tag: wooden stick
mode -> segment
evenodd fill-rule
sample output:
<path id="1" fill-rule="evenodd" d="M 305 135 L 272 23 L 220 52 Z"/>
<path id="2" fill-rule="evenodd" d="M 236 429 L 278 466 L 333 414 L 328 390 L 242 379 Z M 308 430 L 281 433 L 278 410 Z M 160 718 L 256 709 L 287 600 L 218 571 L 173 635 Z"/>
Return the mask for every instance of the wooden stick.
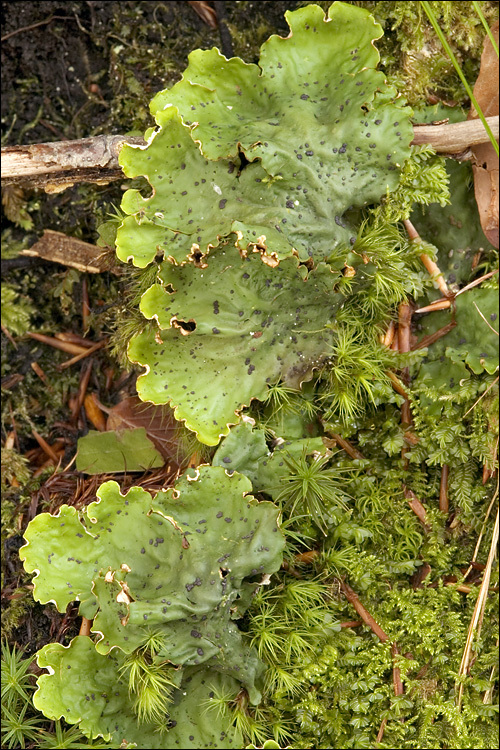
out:
<path id="1" fill-rule="evenodd" d="M 499 269 L 494 269 L 494 270 L 486 274 L 479 278 L 474 280 L 461 289 L 457 293 L 455 296 L 457 297 L 463 293 L 476 286 L 483 282 L 485 280 L 495 275 L 499 272 Z"/>
<path id="2" fill-rule="evenodd" d="M 415 313 L 424 313 L 438 311 L 451 308 L 452 304 L 451 299 L 441 299 L 434 302 L 427 306 L 415 310 Z"/>
<path id="3" fill-rule="evenodd" d="M 82 347 L 90 348 L 96 344 L 92 341 L 72 332 L 60 332 L 53 335 L 59 340 L 68 342 L 76 344 Z"/>
<path id="4" fill-rule="evenodd" d="M 414 138 L 411 144 L 416 145 L 430 144 L 438 153 L 457 154 L 476 144 L 490 142 L 481 120 L 469 120 L 458 123 L 435 125 L 414 125 Z M 495 138 L 499 140 L 499 115 L 486 118 Z"/>
<path id="5" fill-rule="evenodd" d="M 2 149 L 1 175 L 4 184 L 22 184 L 26 186 L 41 188 L 48 192 L 58 192 L 74 184 L 84 182 L 104 183 L 125 178 L 118 162 L 118 154 L 124 144 L 137 145 L 144 145 L 144 138 L 119 135 L 102 135 L 78 140 L 36 144 L 28 146 L 9 146 Z M 470 146 L 490 142 L 488 137 L 480 120 L 469 120 L 465 122 L 436 125 L 415 125 L 413 145 L 431 144 L 438 153 L 457 154 L 464 158 L 472 158 L 472 153 L 463 154 Z M 499 116 L 485 118 L 498 140 L 499 124 Z"/>
<path id="6" fill-rule="evenodd" d="M 386 642 L 388 640 L 388 636 L 377 623 L 364 606 L 357 595 L 351 587 L 342 580 L 340 584 L 343 592 L 347 599 L 352 605 L 358 614 L 362 619 L 372 630 L 382 642 Z"/>
<path id="7" fill-rule="evenodd" d="M 375 742 L 375 743 L 379 743 L 382 741 L 385 729 L 387 722 L 387 718 L 384 718 L 381 723 Z"/>
<path id="8" fill-rule="evenodd" d="M 411 347 L 411 328 L 412 308 L 410 304 L 405 302 L 399 305 L 398 316 L 398 347 L 400 352 L 406 353 L 410 351 Z M 401 421 L 403 425 L 411 425 L 413 421 L 411 415 L 410 402 L 407 394 L 401 408 Z M 401 377 L 404 384 L 409 386 L 410 377 L 409 372 L 409 368 L 405 367 L 401 372 Z"/>
<path id="9" fill-rule="evenodd" d="M 43 188 L 47 193 L 59 192 L 77 183 L 85 182 L 104 183 L 125 177 L 118 163 L 118 154 L 124 143 L 135 145 L 145 143 L 142 137 L 109 136 L 102 135 L 78 140 L 36 144 L 28 146 L 10 146 L 2 149 L 1 177 L 4 184 L 21 184 L 35 188 Z"/>
<path id="10" fill-rule="evenodd" d="M 27 332 L 27 335 L 31 338 L 66 352 L 66 353 L 79 355 L 87 351 L 89 351 L 83 347 L 69 342 L 63 341 L 41 334 L 31 332 Z"/>
<path id="11" fill-rule="evenodd" d="M 471 659 L 474 641 L 478 640 L 480 635 L 488 591 L 493 562 L 496 556 L 499 533 L 499 514 L 497 509 L 497 514 L 494 527 L 490 549 L 479 592 L 471 620 L 459 670 L 459 676 L 462 677 L 468 674 L 471 666 Z M 458 692 L 456 696 L 457 707 L 460 711 L 464 688 L 464 683 L 462 680 L 458 686 Z"/>
<path id="12" fill-rule="evenodd" d="M 408 393 L 399 379 L 393 372 L 389 371 L 385 373 L 391 381 L 395 391 L 401 395 L 408 399 Z"/>
<path id="13" fill-rule="evenodd" d="M 6 327 L 2 324 L 1 325 L 1 329 L 4 334 L 8 339 L 17 351 L 18 348 L 16 343 L 12 336 Z"/>

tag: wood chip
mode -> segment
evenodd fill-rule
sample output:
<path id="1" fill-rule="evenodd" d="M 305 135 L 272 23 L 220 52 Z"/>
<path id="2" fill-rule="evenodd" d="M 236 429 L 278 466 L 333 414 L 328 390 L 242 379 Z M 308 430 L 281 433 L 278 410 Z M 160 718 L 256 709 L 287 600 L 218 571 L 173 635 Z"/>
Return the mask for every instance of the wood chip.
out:
<path id="1" fill-rule="evenodd" d="M 52 230 L 45 230 L 41 239 L 30 248 L 21 251 L 20 255 L 35 257 L 48 261 L 59 263 L 65 266 L 74 268 L 82 272 L 95 273 L 100 273 L 104 271 L 118 271 L 118 267 L 109 252 L 105 249 Z"/>

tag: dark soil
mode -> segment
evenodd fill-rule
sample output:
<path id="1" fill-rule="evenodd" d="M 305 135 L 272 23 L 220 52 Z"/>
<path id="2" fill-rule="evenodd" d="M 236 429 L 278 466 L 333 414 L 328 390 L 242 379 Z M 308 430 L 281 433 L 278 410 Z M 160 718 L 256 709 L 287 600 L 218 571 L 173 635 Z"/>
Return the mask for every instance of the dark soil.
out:
<path id="1" fill-rule="evenodd" d="M 2 2 L 1 119 L 2 146 L 77 139 L 100 134 L 141 133 L 152 124 L 147 105 L 154 94 L 179 80 L 193 48 L 223 47 L 220 32 L 209 27 L 187 2 L 61 2 L 46 0 L 39 2 Z M 76 391 L 82 372 L 78 366 L 68 373 L 60 394 L 51 395 L 33 372 L 32 362 L 40 365 L 53 384 L 61 377 L 56 368 L 67 356 L 24 338 L 14 347 L 2 331 L 2 387 L 10 391 L 2 417 L 2 441 L 15 424 L 19 453 L 39 450 L 32 436 L 33 425 L 49 442 L 60 437 L 66 441 L 65 465 L 74 457 L 77 438 L 88 430 L 84 412 L 77 429 L 68 424 L 68 396 Z M 8 624 L 9 640 L 32 654 L 46 643 L 57 640 L 66 644 L 78 631 L 75 608 L 70 605 L 66 614 L 57 613 L 54 607 L 35 604 L 17 551 L 34 507 L 54 512 L 62 502 L 76 502 L 77 477 L 69 489 L 71 499 L 42 478 L 28 493 L 9 489 L 8 498 L 12 506 L 11 522 L 20 532 L 3 541 L 2 617 Z M 28 230 L 2 216 L 3 246 L 29 247 L 49 228 L 95 243 L 97 236 L 96 228 L 113 205 L 119 206 L 123 186 L 117 181 L 106 186 L 80 185 L 50 196 L 41 191 L 25 191 L 21 197 L 34 225 Z M 62 330 L 81 333 L 82 274 L 73 283 L 70 272 L 62 266 L 27 258 L 2 260 L 2 277 L 35 305 L 31 329 L 52 334 Z M 226 23 L 233 51 L 248 62 L 256 62 L 260 45 L 271 33 L 288 34 L 284 13 L 297 7 L 297 2 L 240 2 L 218 3 Z M 106 311 L 112 317 L 119 300 L 112 277 L 88 278 L 94 324 L 89 333 L 91 337 L 107 331 L 101 315 Z M 103 371 L 114 364 L 102 351 L 95 362 L 89 388 L 103 396 Z M 65 305 L 53 289 L 67 284 Z M 80 486 L 80 495 L 88 503 L 93 497 Z M 18 414 L 24 410 L 28 415 L 26 421 Z"/>

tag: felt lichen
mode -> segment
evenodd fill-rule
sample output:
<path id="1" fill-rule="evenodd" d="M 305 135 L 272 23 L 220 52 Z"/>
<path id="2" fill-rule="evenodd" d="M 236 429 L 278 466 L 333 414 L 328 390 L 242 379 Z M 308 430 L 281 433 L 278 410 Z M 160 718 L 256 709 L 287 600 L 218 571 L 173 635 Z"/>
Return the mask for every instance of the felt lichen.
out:
<path id="1" fill-rule="evenodd" d="M 192 52 L 183 80 L 167 91 L 158 93 L 150 105 L 159 129 L 148 131 L 146 148 L 125 146 L 119 158 L 127 176 L 146 175 L 154 189 L 151 198 L 144 198 L 136 191 L 128 191 L 121 206 L 128 215 L 117 235 L 118 256 L 144 268 L 158 251 L 178 262 L 205 255 L 229 235 L 243 254 L 257 251 L 269 265 L 293 253 L 303 260 L 325 260 L 338 243 L 347 244 L 356 233 L 344 216 L 348 210 L 374 202 L 398 185 L 400 164 L 408 157 L 412 131 L 408 110 L 376 69 L 379 57 L 373 43 L 383 32 L 368 13 L 343 3 L 333 3 L 326 18 L 320 8 L 314 5 L 286 14 L 290 29 L 289 38 L 271 37 L 262 47 L 259 65 L 247 64 L 235 57 L 228 61 L 216 50 Z"/>
<path id="2" fill-rule="evenodd" d="M 173 665 L 177 669 L 203 667 L 245 687 L 252 702 L 259 703 L 263 666 L 254 650 L 247 647 L 234 620 L 242 616 L 261 580 L 275 571 L 280 565 L 285 540 L 277 525 L 278 509 L 269 502 L 257 503 L 250 494 L 251 484 L 244 476 L 234 472 L 230 475 L 221 467 L 202 466 L 181 478 L 174 487 L 153 497 L 140 488 L 133 488 L 123 497 L 116 482 L 104 483 L 98 493 L 99 499 L 82 513 L 63 505 L 57 516 L 39 514 L 31 523 L 25 535 L 27 543 L 20 553 L 28 572 L 36 572 L 34 598 L 42 602 L 53 601 L 62 612 L 70 601 L 79 600 L 81 615 L 94 619 L 92 630 L 98 640 L 82 638 L 67 651 L 56 645 L 46 647 L 40 657 L 40 665 L 49 666 L 56 656 L 72 664 L 73 655 L 85 650 L 94 655 L 86 657 L 76 656 L 79 665 L 88 662 L 89 678 L 95 681 L 103 669 L 103 681 L 118 680 L 117 672 L 123 675 L 118 704 L 122 704 L 127 694 L 125 674 L 140 666 L 145 678 L 129 682 L 144 697 L 127 709 L 133 716 L 135 704 L 140 719 L 158 718 L 158 708 L 143 701 L 150 680 L 161 694 L 169 681 L 175 688 L 176 669 L 154 675 L 163 663 Z M 43 711 L 56 711 L 52 691 L 67 691 L 52 675 L 42 679 L 38 700 Z M 102 702 L 91 725 L 84 722 L 81 729 L 91 735 L 117 731 L 99 717 L 110 714 Z M 57 709 L 72 723 L 81 721 L 81 710 L 75 703 L 71 709 Z M 72 692 L 82 700 L 81 685 Z M 152 656 L 143 652 L 152 643 Z M 125 656 L 136 654 L 132 662 Z"/>

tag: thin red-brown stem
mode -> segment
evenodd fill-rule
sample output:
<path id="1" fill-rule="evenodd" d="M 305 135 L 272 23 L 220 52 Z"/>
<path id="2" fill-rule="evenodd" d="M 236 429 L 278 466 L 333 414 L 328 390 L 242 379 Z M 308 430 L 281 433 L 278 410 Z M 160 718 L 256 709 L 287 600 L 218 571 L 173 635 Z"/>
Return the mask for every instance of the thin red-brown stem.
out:
<path id="1" fill-rule="evenodd" d="M 1 325 L 1 329 L 4 334 L 8 339 L 14 347 L 16 349 L 18 348 L 16 343 L 12 336 L 6 327 L 2 324 L 0 324 Z"/>
<path id="2" fill-rule="evenodd" d="M 341 448 L 352 458 L 356 460 L 364 460 L 363 454 L 357 449 L 347 440 L 334 432 L 328 431 L 328 434 L 337 445 Z"/>
<path id="3" fill-rule="evenodd" d="M 419 499 L 413 491 L 403 486 L 404 495 L 407 500 L 409 505 L 411 509 L 419 519 L 426 530 L 430 528 L 427 522 L 426 512 L 425 508 Z"/>
<path id="4" fill-rule="evenodd" d="M 388 636 L 382 629 L 360 601 L 358 596 L 350 586 L 341 580 L 340 584 L 343 592 L 349 602 L 354 608 L 365 624 L 367 624 L 382 642 L 386 642 L 388 640 Z"/>
<path id="5" fill-rule="evenodd" d="M 37 362 L 31 362 L 31 367 L 35 373 L 42 381 L 48 390 L 51 391 L 53 390 L 50 384 L 44 371 Z"/>
<path id="6" fill-rule="evenodd" d="M 395 391 L 401 395 L 408 399 L 408 395 L 407 391 L 397 376 L 391 371 L 385 372 L 391 381 Z"/>
<path id="7" fill-rule="evenodd" d="M 54 337 L 59 340 L 72 343 L 85 348 L 90 348 L 96 344 L 92 341 L 72 332 L 60 332 L 55 334 L 54 333 Z"/>
<path id="8" fill-rule="evenodd" d="M 412 308 L 409 303 L 404 302 L 400 304 L 398 312 L 398 345 L 399 351 L 405 353 L 410 351 L 411 347 L 411 328 Z M 412 425 L 412 421 L 409 398 L 406 396 L 401 408 L 401 421 L 404 426 Z M 405 367 L 401 372 L 401 377 L 405 385 L 408 385 L 410 380 L 409 372 L 409 368 Z"/>
<path id="9" fill-rule="evenodd" d="M 394 661 L 393 670 L 393 681 L 394 693 L 396 697 L 404 694 L 404 690 L 401 678 L 401 673 L 400 669 L 396 664 L 396 658 L 399 654 L 399 650 L 395 641 L 391 646 L 391 653 Z"/>
<path id="10" fill-rule="evenodd" d="M 449 299 L 439 299 L 431 304 L 415 310 L 415 313 L 425 313 L 439 311 L 446 309 L 452 308 L 452 301 Z"/>
<path id="11" fill-rule="evenodd" d="M 74 357 L 58 366 L 58 369 L 61 370 L 65 369 L 69 367 L 92 354 L 102 348 L 107 344 L 107 339 L 95 344 L 91 347 L 78 354 Z"/>
<path id="12" fill-rule="evenodd" d="M 80 379 L 78 395 L 72 409 L 72 420 L 76 420 L 79 414 L 84 401 L 93 365 L 93 361 L 91 358 L 82 368 Z"/>
<path id="13" fill-rule="evenodd" d="M 439 509 L 444 513 L 448 513 L 449 507 L 448 490 L 448 486 L 449 466 L 445 464 L 442 467 L 440 484 L 439 505 Z"/>
<path id="14" fill-rule="evenodd" d="M 33 436 L 46 455 L 50 458 L 50 460 L 57 464 L 59 460 L 59 458 L 53 449 L 37 431 L 33 429 L 32 432 Z"/>
<path id="15" fill-rule="evenodd" d="M 420 254 L 420 259 L 431 277 L 443 295 L 443 296 L 447 297 L 451 295 L 451 293 L 447 286 L 442 273 L 437 264 L 432 260 L 427 253 Z M 417 245 L 422 242 L 420 235 L 410 220 L 402 220 L 411 243 Z"/>
<path id="16" fill-rule="evenodd" d="M 82 328 L 84 333 L 88 330 L 88 326 L 90 313 L 90 305 L 88 289 L 88 282 L 85 276 L 82 281 Z"/>
<path id="17" fill-rule="evenodd" d="M 393 342 L 396 335 L 396 326 L 395 321 L 391 320 L 388 326 L 386 333 L 382 336 L 381 343 L 386 347 L 390 348 Z"/>
<path id="18" fill-rule="evenodd" d="M 456 321 L 451 321 L 451 322 L 439 329 L 434 333 L 424 337 L 418 342 L 412 346 L 412 351 L 415 351 L 424 348 L 428 347 L 444 336 L 452 330 L 457 325 Z"/>
<path id="19" fill-rule="evenodd" d="M 387 722 L 387 718 L 384 718 L 381 724 L 375 741 L 376 743 L 380 743 L 382 741 L 385 729 Z"/>

